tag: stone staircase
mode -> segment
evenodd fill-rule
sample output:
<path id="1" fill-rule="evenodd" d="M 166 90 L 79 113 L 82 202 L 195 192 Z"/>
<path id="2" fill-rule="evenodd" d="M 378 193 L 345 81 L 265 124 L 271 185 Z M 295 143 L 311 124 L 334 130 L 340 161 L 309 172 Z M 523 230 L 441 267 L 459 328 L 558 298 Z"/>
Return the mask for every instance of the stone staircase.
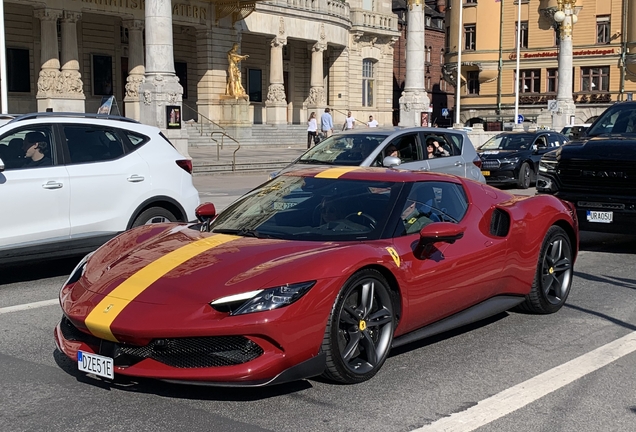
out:
<path id="1" fill-rule="evenodd" d="M 306 147 L 307 127 L 304 125 L 277 125 L 279 126 L 260 124 L 256 124 L 251 127 L 252 137 L 244 137 L 239 140 L 241 147 Z M 216 140 L 221 141 L 221 130 L 208 123 L 201 125 L 194 123 L 184 125 L 188 133 L 189 147 L 216 146 Z M 223 140 L 223 144 L 232 147 L 236 147 L 235 142 L 226 137 Z"/>

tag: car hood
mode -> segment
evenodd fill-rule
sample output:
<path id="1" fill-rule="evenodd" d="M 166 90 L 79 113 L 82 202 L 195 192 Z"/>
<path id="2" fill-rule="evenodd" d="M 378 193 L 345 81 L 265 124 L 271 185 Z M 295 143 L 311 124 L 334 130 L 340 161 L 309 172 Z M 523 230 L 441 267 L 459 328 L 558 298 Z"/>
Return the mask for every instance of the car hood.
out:
<path id="1" fill-rule="evenodd" d="M 206 303 L 230 295 L 287 284 L 333 277 L 341 277 L 348 264 L 360 261 L 370 254 L 357 249 L 368 247 L 358 242 L 341 243 L 277 240 L 209 233 L 202 233 L 185 225 L 169 225 L 142 227 L 122 234 L 101 247 L 89 260 L 83 276 L 72 289 L 76 291 L 73 297 L 94 295 L 97 301 L 107 295 L 143 303 L 169 305 Z M 329 262 L 338 262 L 338 267 L 329 266 Z"/>
<path id="2" fill-rule="evenodd" d="M 479 150 L 478 155 L 483 159 L 499 159 L 519 157 L 524 157 L 529 152 L 526 150 Z"/>
<path id="3" fill-rule="evenodd" d="M 636 139 L 632 138 L 604 137 L 594 137 L 584 140 L 570 142 L 562 146 L 560 154 L 561 158 L 578 157 L 592 157 L 596 159 L 614 159 L 624 161 L 636 161 Z"/>

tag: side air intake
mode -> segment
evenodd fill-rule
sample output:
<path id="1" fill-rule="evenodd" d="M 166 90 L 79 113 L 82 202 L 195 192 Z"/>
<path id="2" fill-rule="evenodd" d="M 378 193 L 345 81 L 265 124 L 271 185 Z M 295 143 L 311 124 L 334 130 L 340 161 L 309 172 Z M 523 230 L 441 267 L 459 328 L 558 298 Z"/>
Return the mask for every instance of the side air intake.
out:
<path id="1" fill-rule="evenodd" d="M 508 213 L 503 210 L 497 208 L 493 210 L 490 227 L 490 233 L 495 236 L 504 237 L 508 235 L 510 227 L 510 217 Z"/>

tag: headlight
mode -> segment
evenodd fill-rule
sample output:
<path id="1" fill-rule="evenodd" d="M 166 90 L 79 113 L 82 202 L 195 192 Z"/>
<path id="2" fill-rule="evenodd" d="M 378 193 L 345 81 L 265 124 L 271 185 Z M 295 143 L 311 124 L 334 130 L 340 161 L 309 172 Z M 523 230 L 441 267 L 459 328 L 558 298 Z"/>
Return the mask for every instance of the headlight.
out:
<path id="1" fill-rule="evenodd" d="M 555 173 L 556 171 L 557 161 L 555 160 L 544 160 L 542 159 L 539 163 L 539 170 L 540 172 L 549 173 Z"/>
<path id="2" fill-rule="evenodd" d="M 519 157 L 514 157 L 512 158 L 505 158 L 500 160 L 501 165 L 506 164 L 517 164 L 519 161 Z"/>
<path id="3" fill-rule="evenodd" d="M 228 312 L 232 315 L 238 315 L 271 310 L 287 306 L 293 303 L 299 299 L 311 289 L 315 285 L 316 281 L 310 281 L 301 283 L 285 285 L 267 289 L 253 291 L 221 298 L 209 303 L 216 310 L 222 312 Z"/>
<path id="4" fill-rule="evenodd" d="M 64 287 L 70 284 L 77 282 L 81 277 L 84 273 L 87 263 L 88 259 L 92 256 L 94 252 L 91 252 L 81 259 L 74 269 L 71 273 L 69 277 L 62 287 Z"/>

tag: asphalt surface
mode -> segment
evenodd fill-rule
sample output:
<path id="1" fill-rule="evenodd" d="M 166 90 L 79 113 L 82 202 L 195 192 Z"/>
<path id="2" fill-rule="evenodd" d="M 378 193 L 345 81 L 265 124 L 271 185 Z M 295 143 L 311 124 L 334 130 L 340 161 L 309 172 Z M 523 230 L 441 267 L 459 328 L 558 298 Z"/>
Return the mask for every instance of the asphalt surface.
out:
<path id="1" fill-rule="evenodd" d="M 394 350 L 378 375 L 366 383 L 345 386 L 314 379 L 268 388 L 250 389 L 223 389 L 170 384 L 149 380 L 117 380 L 113 385 L 79 373 L 74 362 L 61 355 L 56 349 L 51 332 L 62 314 L 54 299 L 77 260 L 35 263 L 0 269 L 0 431 L 9 431 L 267 431 L 363 431 L 472 430 L 485 419 L 478 431 L 631 431 L 636 429 L 636 355 L 631 351 L 599 368 L 589 354 L 621 338 L 636 335 L 636 237 L 583 233 L 571 292 L 565 307 L 556 314 L 541 316 L 508 312 L 470 326 Z M 202 197 L 211 198 L 220 209 L 267 178 L 265 174 L 194 177 Z M 590 370 L 571 382 L 562 384 L 563 376 L 525 386 L 526 380 L 536 379 L 581 356 Z M 476 410 L 477 416 L 466 416 L 465 424 L 446 429 L 439 422 Z M 53 299 L 50 305 L 18 310 L 7 308 Z M 515 394 L 501 393 L 520 388 L 527 396 L 517 409 Z M 557 388 L 540 397 L 540 390 L 549 384 Z M 576 372 L 580 366 L 572 366 L 564 372 Z M 486 411 L 491 400 L 498 401 Z"/>

